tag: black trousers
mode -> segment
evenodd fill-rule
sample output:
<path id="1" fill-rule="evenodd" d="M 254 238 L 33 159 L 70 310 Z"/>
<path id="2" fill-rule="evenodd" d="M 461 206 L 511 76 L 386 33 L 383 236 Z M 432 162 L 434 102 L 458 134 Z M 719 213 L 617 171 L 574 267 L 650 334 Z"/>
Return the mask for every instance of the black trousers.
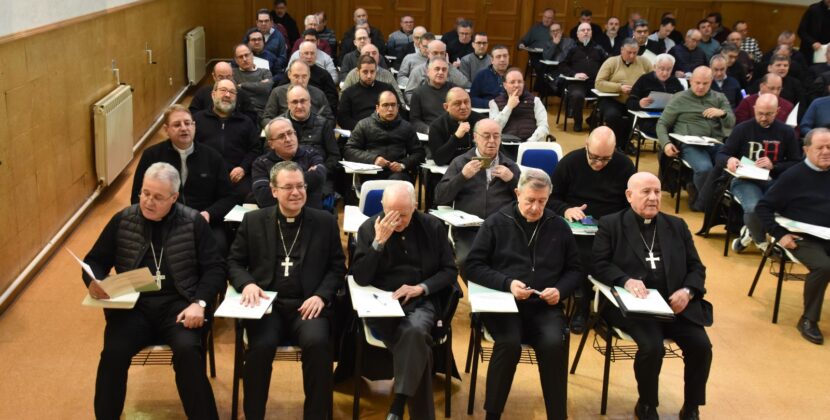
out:
<path id="1" fill-rule="evenodd" d="M 631 122 L 628 117 L 629 115 L 625 105 L 612 98 L 600 98 L 598 106 L 606 125 L 615 133 L 617 148 L 622 150 L 630 140 Z"/>
<path id="2" fill-rule="evenodd" d="M 302 303 L 299 299 L 295 300 L 283 299 L 276 302 L 272 313 L 258 320 L 247 320 L 243 322 L 248 336 L 248 344 L 243 371 L 244 399 L 243 403 L 246 419 L 264 419 L 271 380 L 273 361 L 277 347 L 285 342 L 288 337 L 302 349 L 303 386 L 305 395 L 304 410 L 304 419 L 326 419 L 329 413 L 333 388 L 333 378 L 332 371 L 333 363 L 332 346 L 330 342 L 330 323 L 327 317 L 303 320 L 297 310 Z"/>
<path id="3" fill-rule="evenodd" d="M 816 322 L 820 321 L 823 302 L 825 293 L 830 277 L 830 241 L 820 241 L 812 239 L 804 239 L 798 243 L 798 247 L 792 251 L 793 255 L 801 261 L 809 270 L 805 283 L 803 295 L 804 299 L 804 317 L 812 321 Z"/>
<path id="4" fill-rule="evenodd" d="M 568 103 L 569 111 L 574 120 L 575 123 L 582 123 L 585 98 L 590 87 L 593 86 L 593 83 L 589 84 L 588 82 L 572 81 L 567 84 L 568 94 Z"/>
<path id="5" fill-rule="evenodd" d="M 575 235 L 579 255 L 582 266 L 582 271 L 586 273 L 593 273 L 593 259 L 592 248 L 595 235 Z M 588 279 L 587 274 L 583 279 L 580 288 L 582 296 L 576 298 L 576 313 L 581 313 L 587 317 L 589 311 L 590 303 L 593 297 L 592 283 Z"/>
<path id="6" fill-rule="evenodd" d="M 191 419 L 219 419 L 212 389 L 205 372 L 204 350 L 202 341 L 203 329 L 189 329 L 175 322 L 176 316 L 190 304 L 179 295 L 141 297 L 135 308 L 130 310 L 114 309 L 105 309 L 106 326 L 104 333 L 104 346 L 101 354 L 97 373 L 94 403 L 95 414 L 97 419 L 119 419 L 124 407 L 128 374 L 131 358 L 143 348 L 152 344 L 166 344 L 172 348 L 176 385 L 187 417 Z"/>
<path id="7" fill-rule="evenodd" d="M 376 332 L 392 354 L 394 378 L 394 393 L 406 395 L 410 418 L 414 419 L 435 420 L 435 414 L 432 387 L 433 360 L 431 331 L 436 322 L 437 314 L 434 304 L 427 298 L 417 298 L 403 306 L 405 318 L 366 318 L 367 325 Z"/>
<path id="8" fill-rule="evenodd" d="M 658 392 L 658 382 L 665 352 L 664 339 L 669 338 L 674 340 L 683 352 L 684 359 L 684 404 L 704 405 L 708 378 L 712 359 L 712 345 L 704 328 L 687 320 L 683 316 L 678 317 L 672 322 L 660 322 L 655 320 L 624 318 L 618 308 L 610 308 L 605 315 L 613 325 L 619 326 L 632 336 L 639 347 L 635 356 L 634 369 L 638 385 L 639 398 L 642 403 L 655 407 L 659 405 Z"/>
<path id="9" fill-rule="evenodd" d="M 496 413 L 503 412 L 510 390 L 522 349 L 522 342 L 531 345 L 536 353 L 541 385 L 548 419 L 565 419 L 567 415 L 567 379 L 568 353 L 564 332 L 566 321 L 560 305 L 551 306 L 533 297 L 533 301 L 519 303 L 519 313 L 501 314 L 491 313 L 481 314 L 481 319 L 495 341 L 487 375 L 484 407 L 487 412 Z"/>

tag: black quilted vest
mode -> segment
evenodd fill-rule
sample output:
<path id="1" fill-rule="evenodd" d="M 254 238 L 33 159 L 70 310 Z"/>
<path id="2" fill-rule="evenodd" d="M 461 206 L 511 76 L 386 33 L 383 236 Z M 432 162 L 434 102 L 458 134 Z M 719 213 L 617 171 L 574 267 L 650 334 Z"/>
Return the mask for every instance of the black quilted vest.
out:
<path id="1" fill-rule="evenodd" d="M 172 213 L 166 222 L 171 225 L 170 230 L 164 243 L 164 259 L 162 263 L 163 271 L 170 274 L 179 293 L 188 300 L 194 299 L 199 279 L 194 223 L 195 217 L 201 217 L 198 211 L 177 203 L 171 208 Z M 119 273 L 135 269 L 141 262 L 150 245 L 147 240 L 149 227 L 148 227 L 137 203 L 123 210 L 118 228 L 116 243 L 115 270 Z"/>
<path id="2" fill-rule="evenodd" d="M 519 104 L 513 110 L 507 123 L 502 131 L 503 134 L 508 134 L 513 135 L 519 138 L 523 141 L 529 139 L 536 129 L 536 121 L 534 111 L 534 96 L 527 91 L 524 91 L 520 98 Z M 500 110 L 503 110 L 508 101 L 508 97 L 505 92 L 493 99 Z"/>

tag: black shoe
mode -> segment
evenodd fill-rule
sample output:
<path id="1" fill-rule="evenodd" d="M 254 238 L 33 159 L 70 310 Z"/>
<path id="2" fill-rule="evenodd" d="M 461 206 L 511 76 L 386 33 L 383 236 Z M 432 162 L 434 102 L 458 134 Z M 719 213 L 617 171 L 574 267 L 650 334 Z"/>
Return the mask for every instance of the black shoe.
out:
<path id="1" fill-rule="evenodd" d="M 801 334 L 806 340 L 819 345 L 823 344 L 823 336 L 821 332 L 818 327 L 817 323 L 809 320 L 802 316 L 798 322 L 797 327 Z"/>
<path id="2" fill-rule="evenodd" d="M 571 320 L 570 328 L 571 332 L 578 335 L 583 333 L 585 329 L 586 323 L 586 315 L 577 309 L 577 312 Z"/>
<path id="3" fill-rule="evenodd" d="M 640 420 L 659 420 L 659 415 L 655 407 L 644 404 L 640 404 L 639 400 L 635 406 L 635 419 Z"/>
<path id="4" fill-rule="evenodd" d="M 386 420 L 402 420 L 402 417 L 396 414 L 390 413 L 388 413 L 386 417 Z"/>
<path id="5" fill-rule="evenodd" d="M 688 204 L 690 209 L 694 211 L 702 211 L 695 206 L 698 196 L 698 190 L 693 182 L 689 182 L 686 186 L 688 197 Z"/>
<path id="6" fill-rule="evenodd" d="M 635 156 L 636 154 L 637 149 L 636 148 L 633 144 L 629 143 L 624 146 L 624 153 L 630 156 Z"/>
<path id="7" fill-rule="evenodd" d="M 679 411 L 679 420 L 699 420 L 700 418 L 699 411 L 697 407 L 687 410 L 685 406 Z"/>
<path id="8" fill-rule="evenodd" d="M 573 125 L 573 128 L 574 132 L 582 132 L 583 128 L 583 125 L 581 121 L 577 122 L 575 121 Z"/>

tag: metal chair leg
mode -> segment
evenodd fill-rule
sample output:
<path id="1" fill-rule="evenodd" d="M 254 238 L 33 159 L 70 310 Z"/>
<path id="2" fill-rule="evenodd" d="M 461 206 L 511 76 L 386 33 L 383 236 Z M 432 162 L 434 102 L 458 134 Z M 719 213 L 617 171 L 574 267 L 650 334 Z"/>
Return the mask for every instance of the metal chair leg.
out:
<path id="1" fill-rule="evenodd" d="M 450 327 L 447 332 L 446 341 L 444 345 L 445 349 L 445 382 L 444 386 L 445 398 L 445 411 L 444 415 L 446 419 L 451 417 L 451 395 L 452 373 L 453 360 L 452 345 L 452 330 Z"/>
<path id="2" fill-rule="evenodd" d="M 243 366 L 243 337 L 242 339 L 243 330 L 240 324 L 241 321 L 235 321 L 235 334 L 234 357 L 233 386 L 232 384 L 232 400 L 231 419 L 234 420 L 238 419 L 239 391 L 239 384 Z"/>
<path id="3" fill-rule="evenodd" d="M 606 350 L 604 362 L 603 382 L 602 386 L 601 405 L 601 415 L 605 415 L 607 410 L 607 403 L 610 371 L 610 367 L 612 348 L 612 342 L 613 336 L 611 327 L 609 326 L 605 337 L 606 345 Z"/>
<path id="4" fill-rule="evenodd" d="M 474 339 L 474 346 L 472 366 L 472 372 L 470 378 L 470 386 L 468 400 L 467 414 L 472 415 L 474 406 L 477 375 L 479 360 L 479 356 L 481 349 L 481 339 L 479 327 L 477 324 L 473 329 Z"/>
<path id="5" fill-rule="evenodd" d="M 752 297 L 753 294 L 759 279 L 773 246 L 771 245 L 768 251 L 764 253 L 760 264 L 757 270 L 754 278 L 748 293 L 748 297 Z"/>
<path id="6" fill-rule="evenodd" d="M 360 388 L 362 380 L 363 342 L 364 341 L 362 325 L 362 321 L 356 320 L 358 324 L 356 342 L 355 362 L 354 371 L 353 417 L 353 420 L 359 420 L 360 402 Z"/>
<path id="7" fill-rule="evenodd" d="M 681 196 L 682 188 L 682 183 L 683 167 L 682 163 L 678 159 L 677 164 L 678 164 L 677 185 L 676 191 L 677 193 L 675 207 L 675 213 L 678 214 L 679 212 Z"/>
<path id="8" fill-rule="evenodd" d="M 475 323 L 473 318 L 474 314 L 471 314 L 471 322 L 470 337 L 468 346 L 468 350 L 465 365 L 465 373 L 470 373 L 471 366 L 474 350 L 474 335 Z"/>
<path id="9" fill-rule="evenodd" d="M 786 262 L 786 254 L 782 252 L 780 260 L 780 267 L 778 275 L 776 291 L 773 312 L 772 323 L 776 324 L 778 321 L 778 315 L 779 311 L 780 299 L 782 291 L 785 274 Z"/>

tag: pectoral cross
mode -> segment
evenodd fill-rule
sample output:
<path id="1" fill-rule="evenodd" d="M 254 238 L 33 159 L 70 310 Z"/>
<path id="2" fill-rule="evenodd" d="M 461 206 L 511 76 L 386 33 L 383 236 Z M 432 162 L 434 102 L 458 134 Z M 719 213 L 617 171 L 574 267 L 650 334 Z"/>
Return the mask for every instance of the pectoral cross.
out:
<path id="1" fill-rule="evenodd" d="M 655 263 L 656 261 L 660 261 L 660 257 L 654 257 L 654 255 L 652 251 L 648 251 L 649 257 L 644 259 L 648 262 L 650 262 L 651 268 L 653 271 L 657 268 Z"/>
<path id="2" fill-rule="evenodd" d="M 285 259 L 280 265 L 284 267 L 284 277 L 287 277 L 289 274 L 289 267 L 291 267 L 295 264 L 291 262 L 288 256 L 286 256 Z"/>
<path id="3" fill-rule="evenodd" d="M 160 270 L 157 269 L 155 275 L 155 281 L 157 285 L 161 286 L 161 282 L 166 279 L 166 276 L 161 274 Z"/>

